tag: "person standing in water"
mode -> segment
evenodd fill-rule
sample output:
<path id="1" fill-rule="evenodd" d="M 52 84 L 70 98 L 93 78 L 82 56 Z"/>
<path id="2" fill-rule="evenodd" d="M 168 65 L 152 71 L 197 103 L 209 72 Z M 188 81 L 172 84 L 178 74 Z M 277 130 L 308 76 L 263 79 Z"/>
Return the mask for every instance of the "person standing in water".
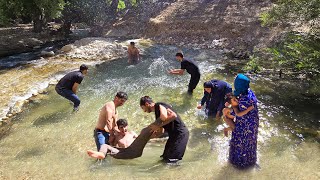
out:
<path id="1" fill-rule="evenodd" d="M 139 50 L 135 47 L 135 43 L 134 42 L 130 42 L 130 45 L 128 47 L 128 63 L 131 64 L 137 64 L 140 60 L 140 54 Z"/>
<path id="2" fill-rule="evenodd" d="M 250 79 L 246 76 L 242 74 L 238 74 L 234 81 L 234 95 L 237 96 L 238 106 L 237 108 L 241 112 L 247 110 L 253 105 L 254 109 L 250 111 L 246 114 L 242 116 L 236 115 L 235 128 L 232 133 L 232 137 L 230 141 L 229 158 L 230 163 L 239 168 L 246 168 L 255 165 L 257 160 L 257 142 L 258 136 L 259 118 L 258 107 L 257 105 L 258 101 L 254 93 L 250 88 Z M 233 107 L 234 111 L 236 109 Z"/>
<path id="3" fill-rule="evenodd" d="M 109 144 L 114 145 L 115 137 L 115 131 L 117 131 L 117 133 L 121 133 L 120 132 L 117 126 L 116 122 L 118 118 L 118 114 L 116 109 L 124 104 L 128 98 L 127 94 L 124 92 L 119 91 L 115 96 L 113 101 L 108 102 L 101 108 L 98 121 L 94 131 L 94 137 L 98 152 L 99 151 L 101 147 L 101 145 L 105 144 Z"/>
<path id="4" fill-rule="evenodd" d="M 76 94 L 78 89 L 78 87 L 81 83 L 85 75 L 87 75 L 88 69 L 88 67 L 84 64 L 83 63 L 80 67 L 80 70 L 78 71 L 71 72 L 67 74 L 61 79 L 60 80 L 56 86 L 55 89 L 58 94 L 71 101 L 74 103 L 74 111 L 77 111 L 79 107 L 80 103 L 80 99 L 79 98 Z"/>
<path id="5" fill-rule="evenodd" d="M 140 106 L 143 110 L 143 111 L 148 113 L 155 112 L 155 116 L 156 120 L 160 119 L 159 123 L 149 125 L 153 132 L 159 132 L 159 129 L 164 129 L 168 133 L 169 139 L 167 140 L 163 154 L 161 156 L 165 162 L 169 163 L 178 161 L 182 159 L 184 155 L 189 137 L 189 132 L 183 121 L 181 119 L 179 115 L 174 111 L 170 105 L 163 103 L 154 103 L 152 99 L 148 96 L 145 96 L 140 99 Z"/>
<path id="6" fill-rule="evenodd" d="M 200 109 L 205 105 L 205 109 L 206 115 L 210 117 L 215 117 L 218 121 L 222 115 L 222 111 L 224 107 L 225 101 L 225 96 L 228 94 L 232 93 L 232 87 L 227 82 L 220 80 L 213 79 L 204 83 L 203 88 L 204 86 L 204 94 L 200 104 L 198 104 L 197 108 Z"/>
<path id="7" fill-rule="evenodd" d="M 189 82 L 188 89 L 187 93 L 191 95 L 196 87 L 200 79 L 200 71 L 198 65 L 192 60 L 186 59 L 184 58 L 182 53 L 176 53 L 176 58 L 180 63 L 181 61 L 181 68 L 179 69 L 174 69 L 169 71 L 170 74 L 181 75 L 183 75 L 185 70 L 191 75 L 190 81 Z"/>

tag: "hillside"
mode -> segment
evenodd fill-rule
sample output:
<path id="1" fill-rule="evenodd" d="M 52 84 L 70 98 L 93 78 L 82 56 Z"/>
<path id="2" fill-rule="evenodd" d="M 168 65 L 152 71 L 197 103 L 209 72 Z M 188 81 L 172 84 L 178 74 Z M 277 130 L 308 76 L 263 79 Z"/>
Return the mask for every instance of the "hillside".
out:
<path id="1" fill-rule="evenodd" d="M 259 14 L 272 5 L 271 1 L 267 0 L 241 0 L 237 1 L 225 0 L 181 0 L 175 1 L 165 0 L 163 1 L 157 1 L 153 3 L 146 3 L 142 8 L 129 11 L 122 19 L 113 24 L 111 28 L 107 30 L 107 36 L 122 36 L 139 38 L 141 37 L 150 38 L 159 43 L 168 44 L 174 44 L 183 47 L 210 48 L 218 48 L 236 49 L 252 51 L 254 47 L 263 47 L 272 41 L 275 33 L 266 28 L 260 26 Z"/>

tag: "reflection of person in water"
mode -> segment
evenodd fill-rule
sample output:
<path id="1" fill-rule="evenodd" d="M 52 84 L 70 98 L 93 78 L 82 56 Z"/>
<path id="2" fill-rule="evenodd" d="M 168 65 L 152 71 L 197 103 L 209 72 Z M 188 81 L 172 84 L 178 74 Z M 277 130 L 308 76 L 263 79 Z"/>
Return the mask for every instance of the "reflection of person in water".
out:
<path id="1" fill-rule="evenodd" d="M 140 55 L 139 50 L 135 47 L 135 43 L 134 42 L 130 42 L 130 45 L 128 47 L 128 63 L 133 64 L 135 64 L 139 62 L 140 60 Z"/>
<path id="2" fill-rule="evenodd" d="M 132 159 L 140 157 L 142 154 L 145 146 L 151 137 L 152 138 L 153 136 L 157 136 L 157 132 L 152 131 L 151 126 L 151 125 L 155 125 L 161 123 L 160 120 L 156 120 L 156 121 L 147 127 L 143 129 L 142 130 L 138 137 L 133 141 L 131 145 L 125 148 L 115 148 L 109 145 L 105 144 L 102 145 L 100 151 L 96 151 L 88 150 L 87 153 L 90 157 L 101 159 L 103 159 L 106 157 L 107 153 L 111 155 L 113 157 L 117 159 Z"/>

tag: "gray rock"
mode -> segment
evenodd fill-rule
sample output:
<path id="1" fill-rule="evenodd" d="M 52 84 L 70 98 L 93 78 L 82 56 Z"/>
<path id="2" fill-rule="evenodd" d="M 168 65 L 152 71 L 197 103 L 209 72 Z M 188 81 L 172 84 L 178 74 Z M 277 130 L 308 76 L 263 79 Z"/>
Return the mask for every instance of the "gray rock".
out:
<path id="1" fill-rule="evenodd" d="M 52 51 L 41 51 L 40 55 L 43 57 L 51 57 L 55 55 L 56 54 Z"/>

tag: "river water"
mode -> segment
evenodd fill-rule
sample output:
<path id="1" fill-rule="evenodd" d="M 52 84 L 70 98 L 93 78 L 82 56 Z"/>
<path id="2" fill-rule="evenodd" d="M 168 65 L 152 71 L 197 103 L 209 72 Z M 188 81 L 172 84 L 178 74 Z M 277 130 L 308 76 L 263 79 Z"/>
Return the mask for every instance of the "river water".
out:
<path id="1" fill-rule="evenodd" d="M 14 118 L 14 123 L 10 131 L 0 142 L 0 179 L 132 179 L 309 179 L 320 179 L 320 159 L 319 132 L 320 122 L 318 110 L 320 106 L 319 101 L 297 96 L 301 92 L 300 81 L 290 83 L 280 79 L 273 78 L 269 79 L 253 76 L 251 86 L 259 99 L 260 123 L 258 143 L 258 166 L 245 170 L 239 170 L 231 166 L 227 161 L 229 137 L 224 137 L 220 122 L 205 118 L 202 111 L 196 110 L 196 105 L 202 96 L 202 83 L 213 78 L 224 80 L 232 84 L 237 66 L 231 67 L 214 52 L 201 50 L 184 50 L 185 56 L 197 60 L 202 73 L 201 80 L 192 97 L 186 95 L 189 75 L 175 76 L 166 73 L 169 68 L 179 67 L 179 63 L 174 58 L 174 54 L 179 50 L 175 47 L 167 46 L 155 46 L 146 50 L 142 63 L 128 66 L 125 58 L 91 67 L 88 75 L 80 86 L 79 95 L 82 101 L 79 112 L 73 113 L 71 104 L 55 93 L 53 85 L 48 88 L 48 94 L 42 100 L 35 100 L 30 103 L 25 111 Z M 159 162 L 164 146 L 164 142 L 149 142 L 141 158 L 130 160 L 118 160 L 108 157 L 103 161 L 98 161 L 87 156 L 86 150 L 95 148 L 93 132 L 98 116 L 99 110 L 104 103 L 112 100 L 116 92 L 121 90 L 128 93 L 129 98 L 125 105 L 118 108 L 119 117 L 128 119 L 130 129 L 138 133 L 144 127 L 154 120 L 154 113 L 144 113 L 139 106 L 139 98 L 145 95 L 149 95 L 156 101 L 166 102 L 172 105 L 188 126 L 190 133 L 190 138 L 184 158 L 179 166 L 166 165 Z"/>

